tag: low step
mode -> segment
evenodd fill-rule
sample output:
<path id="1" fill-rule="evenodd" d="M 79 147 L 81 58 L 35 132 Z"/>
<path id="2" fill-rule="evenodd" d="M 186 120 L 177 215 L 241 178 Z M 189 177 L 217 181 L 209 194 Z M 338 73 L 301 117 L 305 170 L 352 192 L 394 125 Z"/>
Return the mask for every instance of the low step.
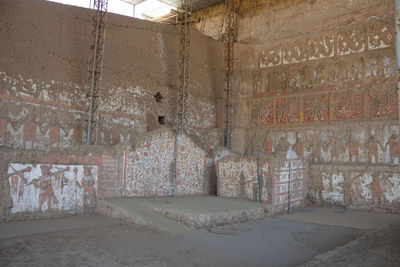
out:
<path id="1" fill-rule="evenodd" d="M 196 196 L 192 197 L 185 197 L 137 198 L 117 198 L 100 200 L 95 210 L 100 214 L 123 220 L 128 222 L 153 228 L 166 232 L 180 233 L 190 230 L 186 227 L 197 229 L 211 228 L 224 225 L 247 222 L 265 218 L 268 214 L 270 206 L 263 204 L 258 204 L 252 201 L 237 199 L 231 199 L 212 196 Z"/>
<path id="2" fill-rule="evenodd" d="M 156 207 L 149 205 L 149 208 L 153 211 L 184 224 L 189 227 L 195 229 L 213 228 L 213 227 L 225 225 L 230 224 L 240 223 L 262 219 L 266 217 L 266 213 L 263 207 L 254 208 L 245 210 L 234 210 L 215 212 L 202 212 L 194 213 Z"/>

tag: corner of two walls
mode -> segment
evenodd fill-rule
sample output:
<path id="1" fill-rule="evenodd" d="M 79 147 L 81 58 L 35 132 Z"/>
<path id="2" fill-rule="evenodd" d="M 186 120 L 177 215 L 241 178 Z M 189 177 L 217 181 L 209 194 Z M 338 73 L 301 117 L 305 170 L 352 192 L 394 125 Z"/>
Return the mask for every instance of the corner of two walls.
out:
<path id="1" fill-rule="evenodd" d="M 268 213 L 271 215 L 282 212 L 286 212 L 290 209 L 305 207 L 308 190 L 308 180 L 309 172 L 308 163 L 301 157 L 289 157 L 284 153 L 273 153 L 272 155 L 259 157 L 246 155 L 244 156 L 232 155 L 224 157 L 217 162 L 218 191 L 218 195 L 225 197 L 246 199 L 254 201 L 260 200 L 261 203 L 268 204 Z"/>
<path id="2" fill-rule="evenodd" d="M 124 152 L 139 136 L 159 127 L 158 116 L 163 116 L 167 127 L 175 128 L 178 82 L 179 39 L 176 27 L 148 22 L 110 14 L 107 18 L 107 27 L 101 95 L 99 132 L 97 137 L 99 145 L 91 148 L 82 145 L 82 122 L 86 107 L 85 88 L 87 76 L 87 59 L 89 54 L 92 11 L 85 9 L 36 0 L 7 0 L 2 5 L 0 22 L 5 28 L 0 34 L 0 47 L 2 51 L 0 71 L 0 97 L 1 101 L 0 124 L 0 144 L 3 161 L 0 191 L 1 200 L 0 214 L 1 218 L 9 218 L 10 212 L 16 212 L 17 207 L 12 201 L 21 201 L 29 212 L 40 209 L 44 211 L 51 210 L 49 214 L 69 211 L 72 206 L 82 208 L 84 190 L 81 184 L 85 169 L 91 168 L 98 198 L 123 196 L 121 175 L 124 165 Z M 189 92 L 188 133 L 198 146 L 210 156 L 212 149 L 218 145 L 219 136 L 216 124 L 215 89 L 221 86 L 222 80 L 219 74 L 223 68 L 219 65 L 222 45 L 193 31 L 191 77 Z M 54 183 L 53 190 L 40 189 L 40 179 L 47 183 L 50 176 Z M 24 187 L 35 199 L 29 204 L 24 204 Z M 207 174 L 212 173 L 210 162 L 202 157 L 201 166 L 208 163 Z M 162 101 L 157 103 L 155 96 L 159 92 L 162 96 Z M 202 185 L 204 192 L 210 191 L 210 185 Z M 39 198 L 45 199 L 40 208 Z M 72 183 L 74 179 L 79 183 Z"/>
<path id="3" fill-rule="evenodd" d="M 272 8 L 269 19 L 271 28 L 251 24 L 250 16 L 240 17 L 239 22 L 262 32 L 258 39 L 247 45 L 244 32 L 238 38 L 242 42 L 235 45 L 235 91 L 233 135 L 235 153 L 255 155 L 257 145 L 261 145 L 264 155 L 291 149 L 308 160 L 310 165 L 309 198 L 311 202 L 339 205 L 362 209 L 382 209 L 399 211 L 400 197 L 400 176 L 398 172 L 400 158 L 397 93 L 395 83 L 395 61 L 392 1 L 340 1 L 343 6 L 352 9 L 332 9 L 332 3 L 317 1 L 304 3 L 294 18 L 291 14 L 299 7 L 295 5 L 282 8 Z M 255 22 L 262 18 L 267 21 L 264 12 L 251 18 Z"/>

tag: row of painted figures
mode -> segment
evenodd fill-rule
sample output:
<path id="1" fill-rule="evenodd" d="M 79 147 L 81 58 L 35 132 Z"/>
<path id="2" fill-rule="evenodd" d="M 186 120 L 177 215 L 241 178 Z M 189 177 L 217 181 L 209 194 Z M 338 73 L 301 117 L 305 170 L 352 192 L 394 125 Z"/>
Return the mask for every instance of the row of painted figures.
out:
<path id="1" fill-rule="evenodd" d="M 74 202 L 72 207 L 76 207 L 79 201 L 82 201 L 84 212 L 87 213 L 93 212 L 94 206 L 96 202 L 96 184 L 95 175 L 92 171 L 93 167 L 87 166 L 83 166 L 83 176 L 78 178 L 78 169 L 82 166 L 77 166 L 73 168 L 72 173 L 70 166 L 60 165 L 39 164 L 40 169 L 33 165 L 10 164 L 8 173 L 10 185 L 10 194 L 13 200 L 13 208 L 17 211 L 29 210 L 29 207 L 35 204 L 30 203 L 35 201 L 37 205 L 32 207 L 32 211 L 69 209 L 65 203 L 60 203 L 60 198 L 67 201 L 65 196 L 74 192 Z M 82 195 L 78 196 L 77 190 L 82 191 Z M 23 194 L 27 194 L 26 198 Z"/>

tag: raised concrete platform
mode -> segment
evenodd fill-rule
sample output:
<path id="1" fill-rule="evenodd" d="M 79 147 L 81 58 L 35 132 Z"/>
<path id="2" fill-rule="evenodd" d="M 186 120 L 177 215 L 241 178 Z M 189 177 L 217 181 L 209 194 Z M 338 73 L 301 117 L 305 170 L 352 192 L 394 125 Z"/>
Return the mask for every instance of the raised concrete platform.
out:
<path id="1" fill-rule="evenodd" d="M 156 198 L 119 198 L 100 200 L 96 209 L 98 213 L 127 221 L 132 223 L 156 228 L 163 231 L 176 233 L 185 231 L 185 226 L 196 229 L 207 228 L 211 228 L 217 226 L 250 221 L 265 218 L 268 213 L 268 206 L 264 204 L 258 204 L 249 200 L 230 199 L 212 196 L 197 196 L 195 197 L 178 197 L 174 198 L 170 197 Z M 175 223 L 180 222 L 180 224 Z"/>

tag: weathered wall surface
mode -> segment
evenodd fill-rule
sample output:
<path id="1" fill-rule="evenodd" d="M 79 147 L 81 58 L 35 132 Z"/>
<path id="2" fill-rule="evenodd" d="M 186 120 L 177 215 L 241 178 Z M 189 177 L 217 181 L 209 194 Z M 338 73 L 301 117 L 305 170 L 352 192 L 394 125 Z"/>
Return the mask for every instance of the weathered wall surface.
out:
<path id="1" fill-rule="evenodd" d="M 315 201 L 329 203 L 337 205 L 347 205 L 358 208 L 372 209 L 371 207 L 394 211 L 398 211 L 400 207 L 400 187 L 399 166 L 380 166 L 362 165 L 354 166 L 342 165 L 316 164 L 311 166 L 311 173 L 314 178 L 313 184 L 310 191 Z M 318 177 L 322 177 L 322 179 L 315 179 Z"/>
<path id="2" fill-rule="evenodd" d="M 88 74 L 88 62 L 93 11 L 85 9 L 36 0 L 2 0 L 0 4 L 0 118 L 0 155 L 2 160 L 0 186 L 0 218 L 35 216 L 34 205 L 38 205 L 38 199 L 30 199 L 31 206 L 21 206 L 13 194 L 16 179 L 10 180 L 8 174 L 10 166 L 31 166 L 34 170 L 38 165 L 63 166 L 72 170 L 77 166 L 92 166 L 97 168 L 96 192 L 98 198 L 122 196 L 124 192 L 124 179 L 126 172 L 126 156 L 129 144 L 134 142 L 138 136 L 160 127 L 159 118 L 169 127 L 175 128 L 176 122 L 177 94 L 179 87 L 179 32 L 176 27 L 143 21 L 108 13 L 106 21 L 107 26 L 102 81 L 98 143 L 103 146 L 92 149 L 80 145 L 85 135 L 83 131 L 83 118 L 87 105 L 85 96 Z M 210 158 L 214 146 L 219 142 L 216 118 L 216 90 L 221 88 L 222 76 L 221 44 L 192 30 L 191 35 L 191 62 L 187 122 L 187 132 Z M 47 199 L 40 213 L 46 216 L 65 212 L 64 205 L 51 203 L 50 209 L 46 209 Z M 37 170 L 33 173 L 25 173 L 27 181 L 41 176 Z M 123 148 L 110 149 L 110 145 L 125 144 Z M 77 195 L 71 185 L 68 196 Z M 33 190 L 34 184 L 27 186 L 23 183 L 25 190 Z M 208 178 L 212 177 L 212 166 L 208 166 Z M 162 101 L 156 101 L 156 93 L 161 93 Z M 75 205 L 80 208 L 79 196 L 76 198 Z M 67 193 L 55 196 L 58 201 Z M 15 209 L 25 211 L 14 215 Z M 209 185 L 204 187 L 206 193 L 210 191 Z"/>
<path id="3" fill-rule="evenodd" d="M 173 191 L 175 136 L 174 131 L 164 128 L 147 133 L 137 138 L 132 145 L 125 142 L 110 148 L 106 146 L 76 146 L 71 149 L 63 151 L 18 150 L 5 148 L 0 151 L 0 171 L 1 175 L 0 192 L 1 199 L 0 206 L 0 220 L 9 220 L 17 218 L 48 217 L 79 213 L 90 211 L 95 207 L 98 199 L 128 196 L 161 196 L 172 195 Z M 198 195 L 207 194 L 207 184 L 209 180 L 209 174 L 205 172 L 207 165 L 206 153 L 188 135 L 178 135 L 177 151 L 176 186 L 177 195 Z"/>
<path id="4" fill-rule="evenodd" d="M 274 213 L 287 210 L 290 202 L 293 207 L 298 207 L 305 204 L 308 191 L 308 176 L 309 170 L 306 162 L 301 159 L 286 160 L 282 155 L 275 155 L 273 156 L 260 158 L 260 177 L 261 181 L 260 188 L 260 200 L 265 203 L 271 204 L 271 208 L 270 213 Z M 217 162 L 218 192 L 218 196 L 249 199 L 257 201 L 257 158 L 250 156 L 227 156 Z"/>
<path id="5" fill-rule="evenodd" d="M 303 36 L 314 32 L 330 30 L 348 25 L 361 20 L 369 19 L 373 21 L 378 21 L 380 17 L 371 16 L 371 9 L 375 14 L 379 13 L 384 16 L 390 17 L 391 15 L 386 11 L 392 12 L 391 8 L 393 3 L 389 0 L 341 0 L 337 1 L 309 0 L 257 0 L 247 1 L 235 0 L 236 41 L 240 43 L 253 44 L 263 44 L 267 42 L 276 41 L 288 38 Z M 196 12 L 192 17 L 192 21 L 197 29 L 206 35 L 219 40 L 225 32 L 224 17 L 224 5 L 221 4 L 216 6 Z"/>
<path id="6" fill-rule="evenodd" d="M 330 168 L 335 171 L 328 172 L 312 169 L 310 180 L 310 199 L 317 202 L 342 204 L 355 207 L 398 208 L 399 199 L 395 197 L 399 179 L 396 175 L 390 176 L 390 187 L 380 180 L 389 175 L 383 169 L 397 168 L 400 156 L 399 138 L 397 93 L 395 89 L 395 71 L 393 13 L 393 0 L 369 1 L 342 0 L 338 1 L 309 1 L 297 0 L 289 1 L 237 1 L 236 20 L 236 30 L 234 91 L 233 150 L 241 154 L 255 154 L 257 144 L 262 145 L 265 155 L 290 150 L 310 161 L 312 166 L 325 166 L 325 170 Z M 221 38 L 223 9 L 222 5 L 196 13 L 195 21 L 199 30 L 217 39 Z M 345 193 L 344 200 L 335 201 L 335 185 L 340 172 L 345 181 L 342 185 L 344 192 L 364 192 L 363 187 L 377 188 L 371 199 L 349 197 L 349 193 Z M 368 169 L 358 174 L 350 168 L 363 169 L 368 165 Z M 389 196 L 378 205 L 380 195 Z M 360 187 L 351 183 L 364 184 Z"/>
<path id="7" fill-rule="evenodd" d="M 0 98 L 2 103 L 0 115 L 0 145 L 17 149 L 44 149 L 52 147 L 65 148 L 82 142 L 82 117 L 86 108 L 85 89 L 87 75 L 92 11 L 84 9 L 35 0 L 31 1 L 21 0 L 15 1 L 5 0 L 0 2 L 0 48 L 2 52 L 0 56 Z M 174 127 L 176 120 L 177 89 L 179 88 L 179 36 L 176 27 L 142 21 L 117 15 L 109 14 L 107 18 L 107 29 L 101 94 L 99 143 L 109 145 L 125 141 L 133 140 L 135 135 L 159 127 L 158 116 L 164 116 L 166 125 Z M 208 142 L 212 147 L 218 143 L 218 137 L 212 129 L 216 128 L 215 89 L 220 87 L 220 63 L 221 47 L 219 43 L 192 30 L 191 77 L 189 91 L 188 130 L 204 148 Z M 156 102 L 155 96 L 159 91 L 163 98 L 161 102 Z"/>
<path id="8" fill-rule="evenodd" d="M 223 197 L 244 198 L 250 199 L 255 201 L 257 198 L 257 163 L 255 157 L 244 157 L 229 156 L 223 158 L 217 162 L 218 191 L 218 195 Z M 267 183 L 269 167 L 268 163 L 263 159 L 262 163 L 260 163 L 260 168 L 262 172 L 262 184 L 260 192 L 260 198 L 263 202 L 267 202 L 271 196 L 268 192 L 268 181 Z"/>
<path id="9" fill-rule="evenodd" d="M 134 150 L 127 153 L 127 163 L 125 181 L 125 190 L 124 195 L 129 196 L 158 196 L 173 195 L 174 183 L 175 153 L 176 155 L 176 195 L 196 195 L 203 194 L 203 187 L 206 164 L 207 164 L 205 152 L 201 149 L 186 135 L 178 135 L 176 144 L 176 139 L 174 131 L 166 129 L 151 132 L 136 142 Z"/>

